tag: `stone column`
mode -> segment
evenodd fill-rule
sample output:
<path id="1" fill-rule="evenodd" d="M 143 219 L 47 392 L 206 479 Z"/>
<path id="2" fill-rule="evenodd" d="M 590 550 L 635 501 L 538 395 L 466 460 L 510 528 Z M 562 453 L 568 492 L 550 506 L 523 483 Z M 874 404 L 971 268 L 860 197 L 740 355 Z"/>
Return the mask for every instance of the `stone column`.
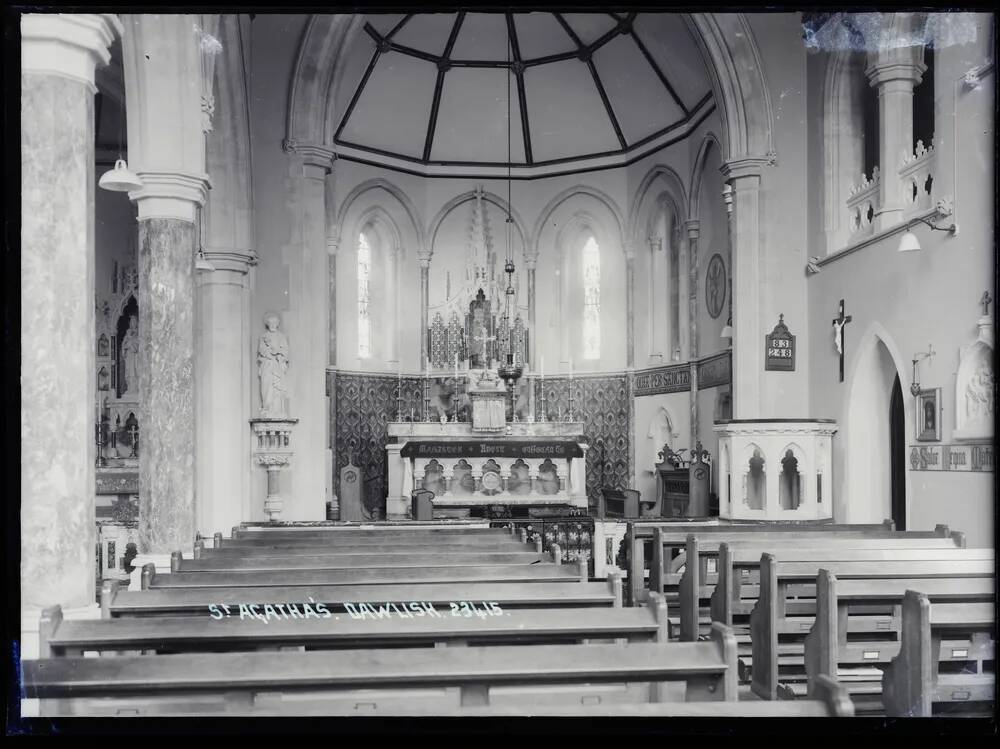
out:
<path id="1" fill-rule="evenodd" d="M 664 351 L 668 349 L 664 344 L 665 336 L 669 336 L 669 324 L 673 315 L 668 294 L 663 293 L 661 283 L 669 278 L 668 263 L 669 252 L 665 246 L 664 237 L 656 235 L 647 238 L 650 252 L 649 277 L 645 282 L 647 289 L 649 315 L 647 325 L 648 355 L 650 363 L 661 364 L 670 359 L 669 355 L 664 358 Z"/>
<path id="2" fill-rule="evenodd" d="M 634 367 L 634 322 L 635 318 L 634 301 L 635 292 L 634 265 L 636 249 L 634 240 L 627 240 L 624 249 L 626 261 L 626 366 L 630 368 Z"/>
<path id="3" fill-rule="evenodd" d="M 37 609 L 57 604 L 67 608 L 92 607 L 95 599 L 95 414 L 92 403 L 96 377 L 94 189 L 94 121 L 95 67 L 109 63 L 109 46 L 123 29 L 114 14 L 28 14 L 21 16 L 21 375 L 21 604 L 28 630 L 37 632 Z M 22 642 L 22 657 L 37 657 L 37 639 Z"/>
<path id="4" fill-rule="evenodd" d="M 874 219 L 876 232 L 898 223 L 904 206 L 903 184 L 898 175 L 903 159 L 913 154 L 913 89 L 920 83 L 926 68 L 922 61 L 922 47 L 887 48 L 874 55 L 865 72 L 871 85 L 877 89 L 879 114 L 879 162 L 881 174 L 879 189 L 881 206 Z"/>
<path id="5" fill-rule="evenodd" d="M 299 187 L 302 234 L 301 244 L 293 247 L 287 257 L 289 280 L 288 311 L 283 316 L 283 325 L 289 338 L 290 415 L 300 419 L 296 428 L 296 469 L 283 488 L 285 520 L 322 520 L 326 514 L 325 504 L 333 484 L 332 463 L 329 457 L 329 402 L 327 396 L 327 368 L 329 360 L 330 325 L 329 298 L 330 268 L 328 217 L 326 188 L 336 155 L 331 147 L 285 140 L 283 146 L 297 168 L 300 163 Z"/>
<path id="6" fill-rule="evenodd" d="M 427 367 L 428 349 L 427 332 L 429 323 L 428 319 L 429 311 L 429 266 L 431 259 L 431 253 L 425 249 L 420 249 L 417 256 L 420 269 L 420 312 L 421 316 L 420 339 L 420 356 L 421 366 L 425 372 Z"/>
<path id="7" fill-rule="evenodd" d="M 688 239 L 688 325 L 689 338 L 688 351 L 690 388 L 690 441 L 692 450 L 699 440 L 698 385 L 699 330 L 698 325 L 698 291 L 699 283 L 698 242 L 700 234 L 700 220 L 693 219 L 685 222 Z"/>
<path id="8" fill-rule="evenodd" d="M 752 419 L 761 417 L 762 360 L 761 293 L 761 269 L 765 261 L 760 243 L 760 194 L 762 159 L 744 159 L 725 163 L 722 170 L 732 189 L 733 203 L 732 224 L 733 322 L 732 393 L 734 419 Z"/>
<path id="9" fill-rule="evenodd" d="M 214 269 L 199 271 L 196 282 L 198 297 L 196 391 L 199 406 L 196 420 L 198 480 L 197 530 L 206 537 L 250 519 L 247 463 L 246 426 L 251 414 L 251 401 L 256 390 L 255 336 L 250 335 L 251 330 L 261 331 L 260 324 L 254 325 L 248 317 L 250 289 L 250 270 L 257 261 L 253 250 L 224 250 L 215 248 L 204 250 L 203 257 Z"/>

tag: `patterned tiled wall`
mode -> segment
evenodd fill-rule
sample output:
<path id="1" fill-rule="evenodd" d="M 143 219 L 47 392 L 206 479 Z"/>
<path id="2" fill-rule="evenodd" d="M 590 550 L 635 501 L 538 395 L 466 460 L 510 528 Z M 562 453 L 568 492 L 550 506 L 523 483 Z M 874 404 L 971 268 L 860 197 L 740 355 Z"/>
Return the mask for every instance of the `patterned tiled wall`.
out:
<path id="1" fill-rule="evenodd" d="M 544 384 L 547 414 L 550 420 L 557 419 L 560 413 L 565 417 L 569 412 L 570 381 L 572 383 L 574 419 L 584 422 L 584 435 L 590 447 L 587 455 L 586 476 L 587 493 L 590 506 L 596 506 L 601 487 L 624 489 L 630 486 L 629 451 L 629 436 L 631 432 L 629 421 L 629 399 L 627 377 L 623 375 L 580 375 L 572 378 L 564 377 L 545 378 Z M 535 403 L 536 413 L 540 414 L 542 398 L 542 384 L 536 381 Z"/>
<path id="2" fill-rule="evenodd" d="M 353 454 L 355 464 L 362 468 L 365 485 L 363 501 L 370 516 L 384 515 L 384 498 L 387 475 L 384 446 L 388 438 L 387 425 L 396 418 L 398 377 L 388 375 L 339 372 L 331 375 L 332 430 L 336 437 L 334 456 L 334 487 L 340 472 Z M 629 486 L 629 438 L 630 432 L 626 375 L 581 376 L 572 378 L 576 419 L 584 421 L 584 434 L 589 445 L 586 470 L 587 493 L 591 504 L 595 505 L 602 485 L 622 489 Z M 564 417 L 569 411 L 569 379 L 555 377 L 544 380 L 550 418 L 555 419 L 561 407 Z M 418 420 L 423 412 L 422 380 L 414 377 L 402 377 L 403 414 L 408 418 L 411 407 Z M 541 408 L 541 384 L 535 382 L 536 410 Z"/>

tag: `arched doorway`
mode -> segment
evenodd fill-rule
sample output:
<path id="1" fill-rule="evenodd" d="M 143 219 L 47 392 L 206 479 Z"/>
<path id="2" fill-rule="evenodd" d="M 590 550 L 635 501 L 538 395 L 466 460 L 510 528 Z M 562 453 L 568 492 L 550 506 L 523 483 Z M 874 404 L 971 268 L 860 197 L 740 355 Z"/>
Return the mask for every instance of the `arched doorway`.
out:
<path id="1" fill-rule="evenodd" d="M 896 530 L 906 530 L 905 443 L 905 411 L 901 384 L 897 374 L 894 381 L 890 400 L 889 417 L 890 455 L 891 517 L 895 523 Z"/>
<path id="2" fill-rule="evenodd" d="M 906 471 L 905 467 L 906 409 L 896 359 L 879 333 L 870 332 L 862 338 L 856 364 L 851 375 L 846 417 L 844 464 L 846 480 L 835 501 L 835 516 L 837 522 L 856 523 L 877 523 L 892 517 L 900 529 L 906 526 Z"/>

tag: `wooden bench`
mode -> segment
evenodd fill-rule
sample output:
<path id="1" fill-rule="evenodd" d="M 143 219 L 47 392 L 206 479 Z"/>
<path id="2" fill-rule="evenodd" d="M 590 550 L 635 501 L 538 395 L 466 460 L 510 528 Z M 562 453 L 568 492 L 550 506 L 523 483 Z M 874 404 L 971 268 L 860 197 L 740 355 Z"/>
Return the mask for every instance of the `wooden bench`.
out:
<path id="1" fill-rule="evenodd" d="M 969 600 L 969 596 L 981 596 L 984 590 L 992 594 L 995 563 L 993 559 L 972 558 L 967 561 L 891 561 L 883 559 L 865 561 L 836 559 L 805 561 L 779 561 L 773 554 L 763 554 L 761 560 L 759 597 L 750 618 L 753 665 L 751 683 L 752 692 L 765 699 L 777 699 L 779 683 L 779 631 L 796 631 L 781 624 L 790 613 L 787 600 L 788 586 L 796 584 L 815 584 L 821 568 L 827 570 L 844 579 L 842 585 L 854 595 L 853 602 L 862 606 L 865 613 L 870 613 L 880 605 L 884 609 L 899 603 L 898 587 L 887 590 L 883 583 L 888 577 L 907 581 L 910 588 L 927 585 L 951 600 Z M 804 663 L 804 644 L 793 643 L 785 650 Z M 798 611 L 815 617 L 815 599 Z"/>
<path id="2" fill-rule="evenodd" d="M 823 675 L 817 679 L 818 695 L 813 699 L 771 701 L 754 699 L 722 702 L 675 702 L 657 703 L 562 705 L 536 705 L 525 707 L 514 705 L 492 705 L 488 708 L 470 707 L 449 710 L 412 708 L 405 710 L 407 716 L 469 717 L 473 716 L 576 717 L 582 718 L 605 717 L 653 718 L 678 717 L 725 718 L 791 718 L 854 717 L 854 706 L 846 690 L 832 678 Z"/>
<path id="3" fill-rule="evenodd" d="M 23 697 L 41 699 L 41 715 L 268 714 L 355 714 L 361 708 L 392 713 L 392 695 L 385 690 L 459 688 L 461 706 L 490 706 L 501 689 L 514 688 L 502 701 L 528 707 L 557 697 L 581 704 L 580 694 L 572 687 L 640 682 L 649 684 L 645 701 L 660 702 L 668 698 L 663 682 L 683 682 L 686 701 L 737 701 L 735 641 L 730 630 L 720 625 L 713 629 L 711 641 L 692 643 L 655 643 L 392 649 L 266 653 L 210 653 L 92 658 L 65 657 L 23 661 Z M 441 692 L 427 696 L 440 705 Z M 538 692 L 541 686 L 552 687 L 552 692 Z"/>
<path id="4" fill-rule="evenodd" d="M 550 562 L 533 553 L 530 562 L 526 560 L 504 564 L 450 564 L 429 554 L 425 561 L 438 563 L 433 566 L 406 564 L 406 557 L 388 557 L 364 569 L 350 563 L 330 566 L 326 563 L 307 564 L 295 559 L 272 559 L 266 562 L 233 560 L 225 561 L 193 560 L 185 562 L 180 551 L 171 554 L 171 574 L 157 574 L 154 564 L 144 565 L 141 577 L 143 589 L 170 587 L 229 587 L 303 585 L 371 585 L 404 583 L 430 583 L 442 581 L 525 582 L 586 582 L 588 578 L 587 560 L 579 557 L 574 564 L 561 565 L 561 548 L 553 543 Z M 202 571 L 203 564 L 216 571 Z"/>
<path id="5" fill-rule="evenodd" d="M 771 549 L 797 543 L 801 539 L 808 544 L 825 543 L 828 539 L 835 543 L 842 539 L 906 538 L 911 540 L 900 543 L 912 543 L 914 539 L 920 539 L 943 546 L 954 546 L 956 542 L 932 532 L 898 533 L 880 528 L 823 532 L 811 530 L 800 533 L 790 529 L 778 530 L 763 529 L 750 533 L 744 530 L 734 530 L 730 532 L 726 527 L 717 527 L 710 530 L 689 531 L 681 540 L 679 530 L 654 529 L 653 558 L 650 568 L 649 588 L 663 592 L 671 604 L 675 603 L 679 594 L 678 589 L 682 576 L 677 570 L 686 567 L 686 551 L 671 559 L 670 552 L 675 549 L 682 549 L 686 546 L 688 536 L 693 535 L 705 539 L 706 544 L 741 541 L 750 539 Z M 639 593 L 632 592 L 640 602 L 645 594 L 645 589 L 641 587 Z M 637 571 L 634 579 L 638 582 Z"/>
<path id="6" fill-rule="evenodd" d="M 783 560 L 794 558 L 804 561 L 829 557 L 829 550 L 866 551 L 866 558 L 890 557 L 906 550 L 915 559 L 948 558 L 964 551 L 955 545 L 955 538 L 934 538 L 912 537 L 902 533 L 890 537 L 881 538 L 859 537 L 817 537 L 778 539 L 780 543 L 755 538 L 744 540 L 721 540 L 718 535 L 707 539 L 703 536 L 689 535 L 686 550 L 686 559 L 699 560 L 697 564 L 686 564 L 678 586 L 678 597 L 681 639 L 695 639 L 699 631 L 702 598 L 710 598 L 709 613 L 711 620 L 738 627 L 734 614 L 748 616 L 757 598 L 761 554 L 780 548 Z M 716 574 L 706 574 L 706 560 L 717 556 Z"/>
<path id="7" fill-rule="evenodd" d="M 846 534 L 856 536 L 877 536 L 892 532 L 891 520 L 877 525 L 836 525 L 827 523 L 805 524 L 760 524 L 756 523 L 722 524 L 716 522 L 683 520 L 675 522 L 630 522 L 627 527 L 625 543 L 629 584 L 629 600 L 632 605 L 638 605 L 645 599 L 645 548 L 648 543 L 653 546 L 653 569 L 657 566 L 657 552 L 659 556 L 661 570 L 670 557 L 665 551 L 666 546 L 681 549 L 685 546 L 687 535 L 691 533 L 701 534 L 732 533 L 737 534 L 786 533 L 790 532 L 807 533 Z M 947 535 L 947 529 L 942 526 L 933 532 L 926 532 L 926 536 Z M 654 544 L 657 528 L 661 529 L 661 544 Z"/>
<path id="8" fill-rule="evenodd" d="M 621 607 L 621 576 L 612 574 L 607 581 L 572 584 L 540 582 L 530 584 L 506 582 L 459 582 L 424 584 L 349 585 L 319 586 L 302 585 L 214 588 L 157 588 L 140 591 L 121 591 L 116 581 L 106 581 L 102 587 L 101 606 L 103 618 L 147 616 L 210 616 L 210 606 L 229 606 L 231 611 L 239 611 L 240 604 L 277 605 L 297 604 L 300 608 L 309 601 L 315 607 L 321 604 L 334 613 L 345 612 L 344 604 L 374 604 L 419 602 L 446 607 L 452 602 L 497 602 L 503 609 L 594 606 Z"/>
<path id="9" fill-rule="evenodd" d="M 256 608 L 252 611 L 246 606 L 227 610 L 217 605 L 210 617 L 126 618 L 64 621 L 59 605 L 41 612 L 40 631 L 40 657 L 82 656 L 86 652 L 154 651 L 159 653 L 291 649 L 335 649 L 461 645 L 511 644 L 535 642 L 584 642 L 593 640 L 668 641 L 665 603 L 652 599 L 646 608 L 605 608 L 515 609 L 506 611 L 486 605 L 440 607 L 383 603 L 349 609 L 347 613 L 306 615 L 297 605 L 293 615 L 282 606 L 273 619 Z"/>
<path id="10" fill-rule="evenodd" d="M 888 714 L 930 716 L 932 704 L 945 702 L 980 703 L 994 701 L 995 673 L 984 673 L 983 662 L 995 660 L 995 597 L 973 593 L 966 601 L 940 601 L 934 604 L 936 615 L 931 617 L 931 596 L 907 589 L 908 581 L 889 579 L 870 580 L 862 592 L 867 597 L 876 585 L 883 594 L 894 593 L 902 602 L 902 619 L 899 640 L 885 640 L 882 632 L 865 631 L 860 639 L 847 640 L 850 607 L 858 600 L 839 590 L 847 583 L 826 569 L 821 569 L 817 578 L 816 620 L 805 642 L 805 662 L 808 679 L 807 691 L 812 691 L 819 675 L 835 676 L 844 667 L 888 665 L 885 676 L 880 673 L 851 685 L 850 690 L 863 695 L 868 701 L 881 699 Z M 973 672 L 940 674 L 940 663 L 953 663 Z M 891 691 L 887 702 L 882 692 L 885 684 Z"/>

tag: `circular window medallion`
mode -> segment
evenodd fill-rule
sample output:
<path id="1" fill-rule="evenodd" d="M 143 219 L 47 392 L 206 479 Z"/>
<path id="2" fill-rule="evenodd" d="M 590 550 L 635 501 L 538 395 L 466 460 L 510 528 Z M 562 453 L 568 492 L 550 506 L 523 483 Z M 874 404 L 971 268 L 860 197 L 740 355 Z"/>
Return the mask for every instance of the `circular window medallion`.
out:
<path id="1" fill-rule="evenodd" d="M 726 289 L 727 283 L 725 266 L 722 256 L 717 253 L 711 257 L 706 273 L 705 299 L 709 313 L 713 319 L 718 318 L 722 311 L 726 298 Z"/>
<path id="2" fill-rule="evenodd" d="M 501 481 L 498 473 L 492 472 L 484 472 L 482 478 L 482 485 L 484 490 L 492 491 L 496 490 L 500 487 Z"/>

